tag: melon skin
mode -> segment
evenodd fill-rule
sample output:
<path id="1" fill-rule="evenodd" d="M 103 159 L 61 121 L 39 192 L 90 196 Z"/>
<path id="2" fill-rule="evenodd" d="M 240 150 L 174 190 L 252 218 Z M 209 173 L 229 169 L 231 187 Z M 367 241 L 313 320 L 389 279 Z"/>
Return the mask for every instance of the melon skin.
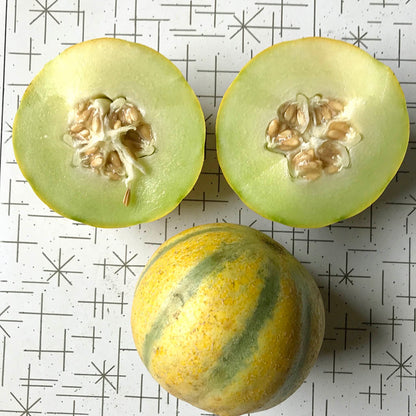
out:
<path id="1" fill-rule="evenodd" d="M 300 386 L 314 364 L 322 344 L 324 329 L 324 310 L 321 296 L 314 280 L 304 267 L 278 243 L 264 234 L 248 227 L 230 224 L 209 224 L 189 229 L 168 240 L 154 254 L 143 271 L 135 291 L 131 319 L 134 341 L 141 358 L 151 374 L 162 387 L 175 396 L 197 407 L 221 416 L 235 416 L 271 408 L 287 398 Z"/>
<path id="2" fill-rule="evenodd" d="M 247 206 L 265 218 L 293 227 L 312 228 L 323 227 L 356 215 L 368 207 L 378 199 L 397 172 L 404 158 L 408 146 L 410 126 L 405 96 L 396 77 L 391 69 L 361 49 L 346 42 L 326 38 L 312 37 L 278 43 L 262 51 L 247 63 L 234 80 L 224 95 L 219 108 L 216 124 L 217 153 L 219 163 L 225 178 L 230 186 Z M 308 182 L 294 179 L 289 172 L 287 161 L 283 155 L 266 151 L 266 129 L 270 121 L 275 117 L 278 106 L 295 98 L 298 93 L 310 98 L 317 94 L 344 101 L 349 105 L 347 113 L 352 124 L 362 136 L 362 140 L 349 150 L 352 165 L 333 175 L 323 175 L 317 180 Z"/>

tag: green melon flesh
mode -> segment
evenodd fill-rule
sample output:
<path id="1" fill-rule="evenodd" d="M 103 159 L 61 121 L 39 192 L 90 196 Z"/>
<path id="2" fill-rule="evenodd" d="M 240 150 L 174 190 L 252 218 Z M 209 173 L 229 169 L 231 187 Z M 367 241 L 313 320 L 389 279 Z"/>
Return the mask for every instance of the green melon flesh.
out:
<path id="1" fill-rule="evenodd" d="M 24 95 L 14 121 L 13 140 L 16 159 L 24 175 L 38 196 L 55 211 L 66 217 L 95 226 L 106 227 L 119 227 L 156 220 L 174 209 L 192 188 L 202 168 L 205 136 L 204 116 L 197 98 L 180 72 L 169 60 L 157 52 L 142 45 L 115 39 L 103 38 L 81 43 L 70 48 L 47 64 L 31 83 Z M 112 181 L 87 169 L 73 166 L 72 161 L 74 150 L 63 141 L 63 135 L 68 131 L 68 115 L 74 105 L 81 101 L 105 95 L 113 100 L 119 97 L 124 97 L 139 108 L 145 119 L 151 126 L 155 140 L 156 152 L 152 155 L 139 159 L 146 173 L 138 172 L 131 186 L 130 204 L 126 207 L 122 201 L 127 188 L 122 181 Z"/>
<path id="2" fill-rule="evenodd" d="M 398 81 L 389 68 L 358 48 L 344 42 L 321 38 L 307 38 L 283 43 L 270 47 L 255 57 L 242 69 L 225 94 L 218 113 L 216 130 L 218 159 L 225 177 L 232 188 L 249 207 L 266 218 L 295 227 L 321 227 L 352 216 L 366 208 L 378 198 L 396 173 L 405 155 L 409 138 L 409 120 L 405 98 Z M 289 173 L 286 159 L 283 155 L 265 150 L 265 134 L 268 123 L 275 117 L 277 108 L 286 101 L 293 100 L 299 92 L 309 97 L 317 94 L 342 100 L 349 104 L 351 122 L 362 135 L 362 140 L 350 150 L 351 166 L 333 175 L 325 175 L 314 181 L 295 180 Z"/>

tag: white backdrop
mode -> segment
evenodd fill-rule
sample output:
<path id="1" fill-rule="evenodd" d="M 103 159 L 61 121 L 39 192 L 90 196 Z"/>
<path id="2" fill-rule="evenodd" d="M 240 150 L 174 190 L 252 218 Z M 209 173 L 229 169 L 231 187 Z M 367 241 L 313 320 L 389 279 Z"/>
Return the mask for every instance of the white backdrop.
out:
<path id="1" fill-rule="evenodd" d="M 1 71 L 0 262 L 0 415 L 74 415 L 104 416 L 133 415 L 200 416 L 208 414 L 171 397 L 155 383 L 139 360 L 130 334 L 130 310 L 134 287 L 142 268 L 158 245 L 181 230 L 197 224 L 224 221 L 249 225 L 272 236 L 303 262 L 316 278 L 325 302 L 327 325 L 324 344 L 316 366 L 302 387 L 283 404 L 262 414 L 269 416 L 401 415 L 416 416 L 416 288 L 414 267 L 416 260 L 416 155 L 415 151 L 416 89 L 416 0 L 281 0 L 274 1 L 178 0 L 2 0 L 0 7 L 0 17 L 4 29 L 0 35 Z M 216 115 L 223 93 L 241 68 L 252 56 L 274 43 L 311 35 L 320 35 L 343 40 L 357 45 L 390 66 L 396 74 L 405 92 L 412 125 L 411 139 L 405 161 L 398 174 L 378 201 L 355 218 L 321 229 L 294 229 L 263 219 L 247 208 L 229 188 L 220 172 L 216 158 L 214 128 Z M 34 194 L 15 164 L 11 136 L 14 115 L 27 85 L 44 64 L 70 45 L 93 37 L 117 37 L 146 44 L 158 50 L 174 62 L 184 74 L 200 99 L 207 122 L 206 159 L 201 176 L 193 190 L 173 213 L 155 222 L 124 229 L 97 229 L 62 218 L 47 208 Z"/>

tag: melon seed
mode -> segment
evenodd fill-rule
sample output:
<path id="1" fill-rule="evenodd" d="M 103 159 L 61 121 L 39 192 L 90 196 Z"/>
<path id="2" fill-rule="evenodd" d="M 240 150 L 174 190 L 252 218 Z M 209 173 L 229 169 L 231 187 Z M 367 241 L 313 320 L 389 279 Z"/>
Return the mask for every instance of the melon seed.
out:
<path id="1" fill-rule="evenodd" d="M 109 158 L 112 165 L 116 168 L 118 168 L 122 166 L 122 163 L 118 154 L 117 151 L 113 151 L 109 154 Z"/>
<path id="2" fill-rule="evenodd" d="M 326 136 L 331 139 L 336 140 L 341 140 L 345 139 L 346 133 L 340 130 L 332 129 L 327 132 Z"/>
<path id="3" fill-rule="evenodd" d="M 300 142 L 299 139 L 299 135 L 295 130 L 291 130 L 287 129 L 289 130 L 285 130 L 277 135 L 274 140 L 278 148 L 283 151 L 292 150 L 299 146 Z"/>
<path id="4" fill-rule="evenodd" d="M 126 206 L 128 206 L 130 201 L 130 188 L 127 188 L 127 189 L 124 195 L 123 200 L 123 204 Z"/>
<path id="5" fill-rule="evenodd" d="M 142 120 L 140 112 L 134 107 L 128 107 L 125 114 L 126 118 L 128 124 L 136 124 Z"/>
<path id="6" fill-rule="evenodd" d="M 90 135 L 90 131 L 88 129 L 84 129 L 82 130 L 77 134 L 80 136 L 84 139 L 87 139 Z"/>
<path id="7" fill-rule="evenodd" d="M 348 132 L 351 126 L 346 122 L 344 121 L 334 121 L 329 125 L 328 130 L 337 130 L 346 133 Z"/>
<path id="8" fill-rule="evenodd" d="M 297 114 L 297 122 L 299 126 L 304 126 L 307 121 L 305 113 L 300 109 L 298 109 Z"/>
<path id="9" fill-rule="evenodd" d="M 87 109 L 81 112 L 77 117 L 77 122 L 80 123 L 85 123 L 89 118 L 92 112 L 92 110 L 91 108 L 87 108 Z"/>
<path id="10" fill-rule="evenodd" d="M 91 167 L 96 168 L 97 168 L 101 167 L 103 163 L 103 159 L 102 155 L 99 154 L 95 156 L 90 163 Z"/>
<path id="11" fill-rule="evenodd" d="M 93 117 L 91 125 L 91 129 L 94 133 L 98 133 L 101 129 L 101 120 L 99 114 L 95 114 Z"/>
<path id="12" fill-rule="evenodd" d="M 326 121 L 330 121 L 332 118 L 332 113 L 328 105 L 324 104 L 320 107 L 320 108 L 322 115 L 325 120 Z"/>
<path id="13" fill-rule="evenodd" d="M 151 134 L 150 124 L 143 124 L 139 126 L 137 130 L 140 137 L 148 141 L 150 141 L 152 137 Z"/>
<path id="14" fill-rule="evenodd" d="M 323 116 L 319 106 L 313 110 L 314 119 L 314 123 L 317 125 L 320 125 L 322 122 Z"/>
<path id="15" fill-rule="evenodd" d="M 342 111 L 343 111 L 344 107 L 342 103 L 340 101 L 332 99 L 328 101 L 328 105 L 334 112 L 339 113 Z"/>
<path id="16" fill-rule="evenodd" d="M 289 104 L 287 108 L 284 113 L 284 118 L 287 122 L 291 123 L 294 118 L 296 115 L 296 104 Z"/>
<path id="17" fill-rule="evenodd" d="M 84 129 L 84 125 L 80 123 L 78 123 L 71 126 L 70 131 L 71 133 L 75 134 L 80 132 Z"/>
<path id="18" fill-rule="evenodd" d="M 275 118 L 270 122 L 268 127 L 267 130 L 267 135 L 270 137 L 276 137 L 279 132 L 279 124 L 280 126 L 279 120 Z"/>

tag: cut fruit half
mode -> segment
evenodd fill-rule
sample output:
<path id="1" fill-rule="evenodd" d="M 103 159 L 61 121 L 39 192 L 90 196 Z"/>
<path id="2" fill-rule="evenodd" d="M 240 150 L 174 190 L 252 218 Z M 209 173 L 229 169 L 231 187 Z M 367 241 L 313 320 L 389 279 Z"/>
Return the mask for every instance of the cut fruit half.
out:
<path id="1" fill-rule="evenodd" d="M 101 227 L 121 227 L 154 220 L 165 215 L 175 208 L 193 187 L 202 168 L 205 137 L 205 122 L 201 107 L 193 91 L 178 69 L 166 58 L 154 50 L 142 45 L 116 39 L 103 38 L 84 42 L 69 48 L 46 65 L 27 88 L 15 118 L 13 129 L 13 141 L 16 160 L 24 175 L 38 196 L 52 209 L 64 216 L 88 224 Z"/>
<path id="2" fill-rule="evenodd" d="M 231 187 L 250 208 L 266 218 L 295 227 L 321 227 L 352 216 L 364 210 L 378 198 L 396 173 L 405 155 L 409 138 L 409 120 L 404 94 L 391 69 L 356 47 L 341 41 L 322 38 L 307 38 L 274 45 L 253 58 L 241 71 L 226 92 L 219 108 L 216 127 L 218 159 L 224 175 Z"/>

